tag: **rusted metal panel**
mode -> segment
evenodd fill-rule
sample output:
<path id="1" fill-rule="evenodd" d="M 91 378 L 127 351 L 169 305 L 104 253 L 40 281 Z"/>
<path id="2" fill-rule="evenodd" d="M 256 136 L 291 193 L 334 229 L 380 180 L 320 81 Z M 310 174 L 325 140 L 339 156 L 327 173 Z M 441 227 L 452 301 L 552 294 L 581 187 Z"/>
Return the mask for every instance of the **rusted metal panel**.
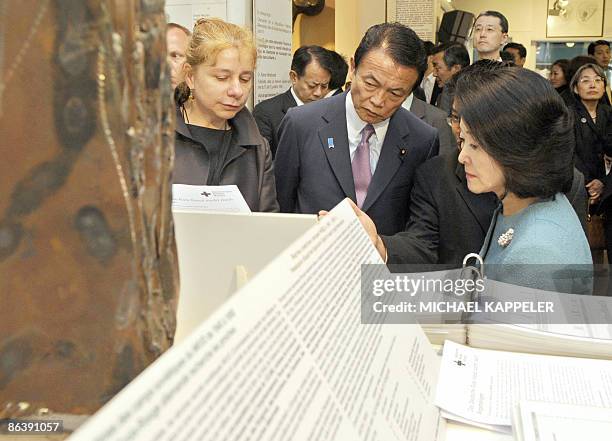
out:
<path id="1" fill-rule="evenodd" d="M 171 345 L 174 333 L 178 275 L 171 211 L 170 176 L 173 159 L 173 113 L 170 86 L 165 65 L 165 20 L 162 0 L 49 0 L 31 1 L 5 0 L 0 2 L 0 139 L 2 158 L 0 181 L 0 417 L 37 413 L 39 409 L 76 414 L 93 413 Z"/>

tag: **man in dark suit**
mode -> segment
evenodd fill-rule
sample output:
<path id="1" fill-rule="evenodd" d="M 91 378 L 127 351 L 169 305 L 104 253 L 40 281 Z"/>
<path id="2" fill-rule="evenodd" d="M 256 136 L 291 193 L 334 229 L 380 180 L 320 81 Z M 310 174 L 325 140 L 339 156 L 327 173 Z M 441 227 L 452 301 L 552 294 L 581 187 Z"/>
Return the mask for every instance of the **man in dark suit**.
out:
<path id="1" fill-rule="evenodd" d="M 294 54 L 291 65 L 290 78 L 292 85 L 286 92 L 258 103 L 254 108 L 253 114 L 261 134 L 268 140 L 273 156 L 275 156 L 278 143 L 277 130 L 288 109 L 324 98 L 328 94 L 334 60 L 331 51 L 319 46 L 301 46 Z"/>
<path id="2" fill-rule="evenodd" d="M 438 108 L 419 99 L 413 94 L 401 105 L 406 109 L 410 111 L 422 120 L 431 126 L 437 129 L 439 138 L 440 146 L 439 155 L 450 154 L 456 154 L 457 150 L 456 142 L 449 124 L 447 120 L 447 114 Z"/>
<path id="3" fill-rule="evenodd" d="M 438 152 L 439 144 L 436 130 L 400 106 L 413 89 L 425 67 L 425 50 L 419 37 L 408 27 L 395 23 L 384 23 L 370 27 L 362 40 L 351 62 L 352 85 L 350 91 L 300 108 L 289 109 L 279 128 L 279 143 L 275 165 L 275 172 L 279 204 L 282 212 L 316 213 L 320 210 L 329 210 L 347 196 L 373 218 L 382 234 L 393 234 L 403 229 L 408 217 L 413 176 L 417 167 Z"/>
<path id="4" fill-rule="evenodd" d="M 468 52 L 463 44 L 455 42 L 445 43 L 436 46 L 433 51 L 433 62 L 434 69 L 433 73 L 437 83 L 442 89 L 441 93 L 438 97 L 435 105 L 448 114 L 450 111 L 450 95 L 446 87 L 451 78 L 463 69 L 470 65 L 470 60 Z"/>

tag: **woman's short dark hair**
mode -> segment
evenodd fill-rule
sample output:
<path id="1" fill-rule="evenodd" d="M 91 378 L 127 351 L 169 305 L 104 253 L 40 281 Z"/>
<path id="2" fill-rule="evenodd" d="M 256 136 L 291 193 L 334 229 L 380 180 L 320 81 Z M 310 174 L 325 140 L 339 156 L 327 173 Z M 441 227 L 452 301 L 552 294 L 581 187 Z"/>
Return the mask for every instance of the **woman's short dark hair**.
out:
<path id="1" fill-rule="evenodd" d="M 555 66 L 559 66 L 559 67 L 562 71 L 564 75 L 565 80 L 569 85 L 569 83 L 571 79 L 569 72 L 569 60 L 567 59 L 558 59 L 552 63 L 551 68 Z"/>
<path id="2" fill-rule="evenodd" d="M 512 65 L 508 62 L 501 62 L 496 60 L 482 59 L 460 70 L 451 77 L 444 87 L 444 91 L 449 94 L 451 101 L 451 108 L 453 108 L 456 85 L 460 78 L 465 75 L 469 75 L 473 71 L 483 71 L 494 70 Z"/>
<path id="3" fill-rule="evenodd" d="M 573 176 L 573 161 L 574 141 L 572 117 L 562 99 L 548 81 L 538 74 L 529 70 L 511 66 L 505 66 L 498 69 L 473 70 L 461 76 L 457 82 L 455 93 L 461 118 L 484 150 L 501 165 L 505 179 L 506 191 L 511 192 L 522 198 L 533 197 L 549 197 L 564 190 Z"/>
<path id="4" fill-rule="evenodd" d="M 414 31 L 405 25 L 398 23 L 382 23 L 371 26 L 366 32 L 355 52 L 354 59 L 355 70 L 358 67 L 361 61 L 369 51 L 381 48 L 390 56 L 394 63 L 403 66 L 416 68 L 419 74 L 426 71 L 427 67 L 427 55 L 422 41 Z"/>

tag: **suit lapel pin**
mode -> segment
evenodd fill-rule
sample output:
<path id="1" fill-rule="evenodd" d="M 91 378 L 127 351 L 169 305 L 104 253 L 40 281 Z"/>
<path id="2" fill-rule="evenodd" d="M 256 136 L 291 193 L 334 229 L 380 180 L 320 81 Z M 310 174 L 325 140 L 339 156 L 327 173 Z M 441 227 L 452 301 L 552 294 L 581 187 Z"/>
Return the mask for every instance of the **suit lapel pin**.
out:
<path id="1" fill-rule="evenodd" d="M 586 123 L 587 121 L 588 120 L 584 117 L 582 117 L 581 120 L 582 123 Z"/>
<path id="2" fill-rule="evenodd" d="M 405 156 L 407 152 L 407 149 L 402 147 L 399 147 L 399 158 L 403 161 Z"/>
<path id="3" fill-rule="evenodd" d="M 327 144 L 329 149 L 334 149 L 335 145 L 334 147 L 334 139 L 332 138 L 327 138 Z"/>

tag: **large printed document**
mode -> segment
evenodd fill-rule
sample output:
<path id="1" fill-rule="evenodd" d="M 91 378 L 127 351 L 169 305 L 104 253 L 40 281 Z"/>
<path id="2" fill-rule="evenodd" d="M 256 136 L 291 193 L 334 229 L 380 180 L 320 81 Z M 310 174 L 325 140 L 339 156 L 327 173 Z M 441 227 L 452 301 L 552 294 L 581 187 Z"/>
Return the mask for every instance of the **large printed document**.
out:
<path id="1" fill-rule="evenodd" d="M 360 320 L 360 264 L 380 263 L 380 259 L 346 200 L 292 245 L 218 310 L 180 345 L 169 350 L 122 391 L 71 437 L 71 441 L 206 440 L 386 440 L 432 441 L 436 439 L 440 413 L 433 404 L 439 361 L 418 325 L 361 325 Z"/>
<path id="2" fill-rule="evenodd" d="M 579 405 L 606 408 L 612 407 L 612 361 L 525 354 L 494 351 L 471 348 L 448 341 L 445 344 L 435 403 L 449 415 L 480 424 L 499 426 L 511 426 L 512 410 L 521 400 L 532 400 L 563 404 Z"/>

